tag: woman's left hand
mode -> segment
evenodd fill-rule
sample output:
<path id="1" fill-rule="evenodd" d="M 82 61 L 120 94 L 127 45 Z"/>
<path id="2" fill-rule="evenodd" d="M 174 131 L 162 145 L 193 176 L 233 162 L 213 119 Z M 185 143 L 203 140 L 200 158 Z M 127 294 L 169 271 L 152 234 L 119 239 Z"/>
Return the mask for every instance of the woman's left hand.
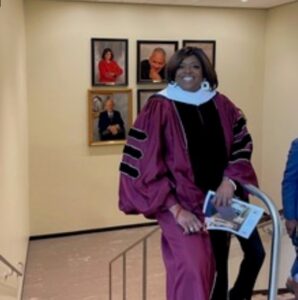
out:
<path id="1" fill-rule="evenodd" d="M 215 198 L 213 203 L 216 207 L 225 206 L 229 206 L 231 203 L 231 199 L 233 198 L 235 189 L 233 184 L 230 182 L 228 178 L 224 178 L 216 191 Z"/>

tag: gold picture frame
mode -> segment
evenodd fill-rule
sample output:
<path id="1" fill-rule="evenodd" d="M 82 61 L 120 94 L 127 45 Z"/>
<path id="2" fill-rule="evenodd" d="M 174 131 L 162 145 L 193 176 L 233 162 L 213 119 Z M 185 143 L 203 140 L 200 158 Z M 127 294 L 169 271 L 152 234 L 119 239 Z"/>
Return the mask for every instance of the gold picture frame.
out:
<path id="1" fill-rule="evenodd" d="M 129 129 L 132 125 L 132 89 L 90 89 L 88 92 L 88 134 L 88 142 L 90 146 L 115 145 L 120 145 L 125 143 L 127 134 Z"/>

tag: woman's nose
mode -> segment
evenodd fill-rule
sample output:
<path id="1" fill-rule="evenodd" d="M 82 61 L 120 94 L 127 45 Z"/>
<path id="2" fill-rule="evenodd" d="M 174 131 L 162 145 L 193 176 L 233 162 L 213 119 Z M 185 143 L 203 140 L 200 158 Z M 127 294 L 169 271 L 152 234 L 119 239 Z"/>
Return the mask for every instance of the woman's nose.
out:
<path id="1" fill-rule="evenodd" d="M 191 73 L 192 69 L 191 66 L 185 66 L 185 70 L 184 68 L 185 73 Z"/>

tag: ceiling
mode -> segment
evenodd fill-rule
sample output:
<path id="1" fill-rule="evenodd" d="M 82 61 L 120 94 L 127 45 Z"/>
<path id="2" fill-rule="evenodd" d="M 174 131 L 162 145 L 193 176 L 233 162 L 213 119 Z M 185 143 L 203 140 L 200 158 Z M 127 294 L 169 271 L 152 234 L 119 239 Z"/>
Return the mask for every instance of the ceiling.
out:
<path id="1" fill-rule="evenodd" d="M 297 2 L 298 0 L 239 0 L 66 0 L 69 1 L 88 2 L 111 3 L 118 3 L 141 4 L 150 4 L 178 6 L 195 6 L 214 7 L 218 7 L 251 8 L 266 9 L 271 8 L 285 4 L 293 2 Z M 66 1 L 64 0 L 55 0 L 58 1 Z"/>

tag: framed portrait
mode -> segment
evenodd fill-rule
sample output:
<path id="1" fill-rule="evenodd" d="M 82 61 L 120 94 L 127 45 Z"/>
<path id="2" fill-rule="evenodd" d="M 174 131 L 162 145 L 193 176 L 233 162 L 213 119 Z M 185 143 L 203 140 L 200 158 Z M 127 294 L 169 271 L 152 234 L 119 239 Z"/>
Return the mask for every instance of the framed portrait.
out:
<path id="1" fill-rule="evenodd" d="M 169 59 L 175 52 L 178 48 L 178 41 L 146 41 L 139 40 L 137 43 L 137 83 L 161 83 L 166 81 L 166 76 L 165 71 L 166 65 Z"/>
<path id="2" fill-rule="evenodd" d="M 89 145 L 93 146 L 117 144 L 124 144 L 129 129 L 132 125 L 132 93 L 131 89 L 104 90 L 100 89 L 90 89 L 88 92 L 88 99 L 89 139 Z"/>
<path id="3" fill-rule="evenodd" d="M 201 48 L 205 53 L 214 67 L 215 67 L 215 63 L 216 45 L 216 41 L 214 40 L 183 40 L 183 47 L 189 46 L 194 47 Z"/>
<path id="4" fill-rule="evenodd" d="M 137 113 L 139 113 L 144 106 L 147 101 L 150 97 L 151 96 L 161 90 L 159 89 L 138 89 L 137 94 Z"/>
<path id="5" fill-rule="evenodd" d="M 128 83 L 128 43 L 127 39 L 111 39 L 91 38 L 91 48 L 92 86 L 126 86 Z"/>

